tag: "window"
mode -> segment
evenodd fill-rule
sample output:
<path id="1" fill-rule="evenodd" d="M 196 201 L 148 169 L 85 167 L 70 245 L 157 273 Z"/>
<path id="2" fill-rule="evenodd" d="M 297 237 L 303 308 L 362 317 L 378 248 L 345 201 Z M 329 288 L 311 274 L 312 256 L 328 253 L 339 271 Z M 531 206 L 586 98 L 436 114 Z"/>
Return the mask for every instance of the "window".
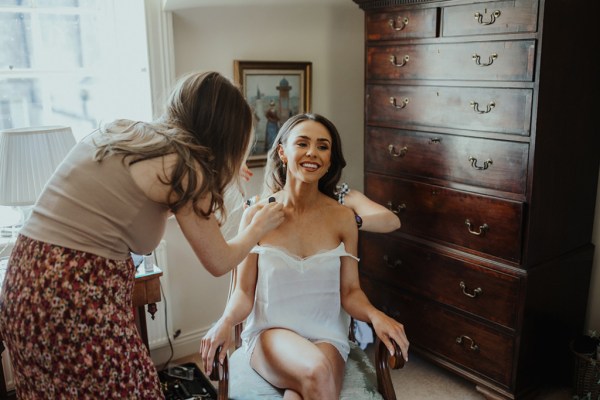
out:
<path id="1" fill-rule="evenodd" d="M 154 33 L 146 31 L 146 11 L 158 15 L 157 20 L 165 17 L 156 9 L 145 10 L 144 0 L 0 0 L 0 97 L 0 130 L 33 126 L 56 125 L 69 125 L 78 141 L 103 123 L 122 118 L 147 121 L 152 119 L 152 108 L 148 54 L 148 36 Z M 14 225 L 17 218 L 16 210 L 0 206 L 0 257 L 7 237 L 14 231 L 5 227 Z"/>
<path id="2" fill-rule="evenodd" d="M 0 72 L 0 129 L 47 125 L 68 125 L 78 140 L 102 124 L 118 117 L 150 121 L 152 114 L 144 4 L 143 0 L 0 0 Z"/>

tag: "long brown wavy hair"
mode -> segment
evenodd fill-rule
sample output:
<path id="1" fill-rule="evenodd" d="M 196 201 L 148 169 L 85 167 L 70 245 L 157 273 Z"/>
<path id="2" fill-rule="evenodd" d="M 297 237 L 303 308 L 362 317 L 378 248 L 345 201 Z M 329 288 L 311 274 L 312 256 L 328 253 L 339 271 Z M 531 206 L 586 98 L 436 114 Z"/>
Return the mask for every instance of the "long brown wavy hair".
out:
<path id="1" fill-rule="evenodd" d="M 167 203 L 172 212 L 176 212 L 185 204 L 192 200 L 194 212 L 207 218 L 218 209 L 225 215 L 223 194 L 226 186 L 234 181 L 239 184 L 239 171 L 248 153 L 252 136 L 253 122 L 251 109 L 239 89 L 229 80 L 217 72 L 198 72 L 189 74 L 179 79 L 168 100 L 164 114 L 152 124 L 127 120 L 117 120 L 101 128 L 102 134 L 96 142 L 95 160 L 100 161 L 111 155 L 123 155 L 129 164 L 170 154 L 177 154 L 177 160 L 171 174 L 163 184 L 171 185 Z M 201 209 L 198 202 L 207 195 L 211 197 L 211 203 L 208 210 Z"/>
<path id="2" fill-rule="evenodd" d="M 286 170 L 277 150 L 279 145 L 285 146 L 293 128 L 300 123 L 309 120 L 317 122 L 323 125 L 329 132 L 332 138 L 331 151 L 331 164 L 328 171 L 319 181 L 318 185 L 321 192 L 330 197 L 337 200 L 336 190 L 336 186 L 341 177 L 342 171 L 346 164 L 342 150 L 341 139 L 336 127 L 331 121 L 321 115 L 313 113 L 306 113 L 293 116 L 286 121 L 280 129 L 268 154 L 265 175 L 264 196 L 281 191 L 285 185 L 286 181 Z"/>

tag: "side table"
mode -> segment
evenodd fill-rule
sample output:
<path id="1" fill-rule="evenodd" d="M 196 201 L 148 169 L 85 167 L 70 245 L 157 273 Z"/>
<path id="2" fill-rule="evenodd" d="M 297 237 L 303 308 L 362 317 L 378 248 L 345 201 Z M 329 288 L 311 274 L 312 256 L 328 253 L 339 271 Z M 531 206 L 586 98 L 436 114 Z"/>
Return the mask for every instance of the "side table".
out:
<path id="1" fill-rule="evenodd" d="M 136 324 L 144 343 L 150 352 L 148 337 L 146 320 L 145 315 L 145 307 L 147 306 L 148 312 L 153 320 L 157 309 L 156 303 L 161 301 L 160 278 L 164 273 L 158 267 L 154 266 L 152 271 L 145 273 L 143 263 L 138 269 L 139 272 L 136 274 L 132 302 L 134 307 Z"/>

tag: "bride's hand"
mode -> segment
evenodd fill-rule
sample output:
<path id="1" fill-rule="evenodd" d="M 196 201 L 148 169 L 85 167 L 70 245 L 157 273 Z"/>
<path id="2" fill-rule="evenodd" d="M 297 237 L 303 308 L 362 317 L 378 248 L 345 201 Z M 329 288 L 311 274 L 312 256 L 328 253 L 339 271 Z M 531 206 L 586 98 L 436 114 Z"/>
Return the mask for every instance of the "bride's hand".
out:
<path id="1" fill-rule="evenodd" d="M 231 343 L 231 334 L 233 326 L 225 321 L 219 320 L 206 334 L 201 341 L 200 353 L 205 372 L 207 376 L 211 375 L 215 354 L 221 345 L 221 349 L 218 355 L 219 363 L 222 364 L 226 356 Z"/>

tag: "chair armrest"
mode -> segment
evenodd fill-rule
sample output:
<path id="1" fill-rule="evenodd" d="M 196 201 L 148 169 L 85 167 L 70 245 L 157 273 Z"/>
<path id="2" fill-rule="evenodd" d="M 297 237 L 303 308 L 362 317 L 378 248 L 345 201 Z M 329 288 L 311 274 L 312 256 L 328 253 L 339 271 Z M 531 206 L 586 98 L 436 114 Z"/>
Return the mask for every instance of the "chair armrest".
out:
<path id="1" fill-rule="evenodd" d="M 405 359 L 399 346 L 393 339 L 391 341 L 393 345 L 395 350 L 394 355 L 390 355 L 387 361 L 390 368 L 394 369 L 398 369 L 403 368 L 405 363 Z M 387 354 L 389 354 L 387 348 L 382 342 L 380 345 L 380 349 L 383 348 Z"/>
<path id="2" fill-rule="evenodd" d="M 220 345 L 215 354 L 213 361 L 213 366 L 212 371 L 209 377 L 210 380 L 218 382 L 218 396 L 217 400 L 228 400 L 229 378 L 229 360 L 227 354 L 225 357 L 222 366 L 219 361 L 218 356 L 222 348 Z M 236 350 L 241 346 L 241 335 L 243 328 L 243 323 L 240 323 L 234 326 L 234 344 Z"/>
<path id="3" fill-rule="evenodd" d="M 378 391 L 382 394 L 383 398 L 387 400 L 396 400 L 396 397 L 390 373 L 390 368 L 395 369 L 401 369 L 404 365 L 405 361 L 400 348 L 396 342 L 391 340 L 395 350 L 394 355 L 390 355 L 389 351 L 383 342 L 377 337 L 375 344 L 375 366 L 377 378 Z"/>
<path id="4" fill-rule="evenodd" d="M 228 360 L 228 356 L 226 355 L 222 365 L 219 361 L 218 356 L 222 348 L 220 345 L 217 351 L 214 356 L 211 374 L 209 375 L 209 379 L 218 382 L 218 395 L 217 400 L 228 400 L 229 376 Z"/>

